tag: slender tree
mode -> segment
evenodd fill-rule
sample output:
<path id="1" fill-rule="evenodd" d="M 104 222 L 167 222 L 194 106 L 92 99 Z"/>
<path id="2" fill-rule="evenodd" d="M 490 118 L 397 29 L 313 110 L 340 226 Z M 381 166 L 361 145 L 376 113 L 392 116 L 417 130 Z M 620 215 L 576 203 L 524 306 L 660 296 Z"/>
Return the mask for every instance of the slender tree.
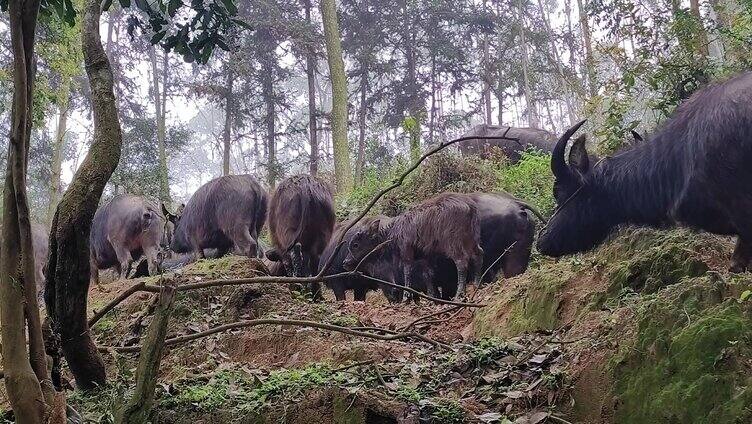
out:
<path id="1" fill-rule="evenodd" d="M 320 8 L 322 16 L 328 61 L 332 86 L 332 109 L 331 118 L 336 182 L 338 191 L 345 192 L 352 188 L 353 183 L 347 135 L 348 105 L 347 78 L 345 72 L 339 27 L 338 23 L 336 6 L 334 0 L 321 0 Z"/>

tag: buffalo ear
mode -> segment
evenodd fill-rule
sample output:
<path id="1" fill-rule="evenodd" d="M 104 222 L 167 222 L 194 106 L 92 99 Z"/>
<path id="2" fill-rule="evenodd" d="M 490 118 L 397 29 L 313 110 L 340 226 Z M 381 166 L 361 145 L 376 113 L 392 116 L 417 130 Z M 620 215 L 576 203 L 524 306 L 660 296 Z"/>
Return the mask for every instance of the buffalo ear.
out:
<path id="1" fill-rule="evenodd" d="M 634 144 L 640 144 L 644 143 L 644 139 L 638 132 L 634 130 L 630 130 L 631 133 L 636 143 Z"/>
<path id="2" fill-rule="evenodd" d="M 369 224 L 368 229 L 368 233 L 371 234 L 375 235 L 379 233 L 381 228 L 381 226 L 380 219 L 375 219 Z"/>
<path id="3" fill-rule="evenodd" d="M 265 254 L 267 259 L 273 262 L 279 262 L 283 259 L 282 258 L 279 251 L 275 248 L 267 250 Z"/>
<path id="4" fill-rule="evenodd" d="M 589 159 L 585 144 L 586 144 L 586 139 L 585 135 L 580 135 L 574 142 L 571 147 L 569 155 L 569 165 L 583 176 L 589 169 Z"/>

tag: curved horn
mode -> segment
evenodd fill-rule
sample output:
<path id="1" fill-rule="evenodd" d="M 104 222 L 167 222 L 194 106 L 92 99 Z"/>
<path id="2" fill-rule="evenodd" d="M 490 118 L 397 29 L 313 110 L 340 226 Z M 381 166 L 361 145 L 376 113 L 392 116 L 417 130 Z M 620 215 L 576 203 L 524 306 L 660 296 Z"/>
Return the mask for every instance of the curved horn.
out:
<path id="1" fill-rule="evenodd" d="M 565 161 L 565 152 L 567 144 L 572 135 L 586 122 L 586 120 L 582 120 L 568 129 L 558 140 L 552 153 L 551 168 L 555 177 L 562 179 L 570 176 L 571 172 Z"/>

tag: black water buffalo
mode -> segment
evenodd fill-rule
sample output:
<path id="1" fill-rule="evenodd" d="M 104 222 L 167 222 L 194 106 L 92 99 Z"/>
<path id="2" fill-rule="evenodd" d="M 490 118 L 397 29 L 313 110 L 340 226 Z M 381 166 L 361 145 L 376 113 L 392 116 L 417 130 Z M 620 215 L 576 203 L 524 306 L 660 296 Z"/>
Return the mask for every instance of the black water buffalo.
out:
<path id="1" fill-rule="evenodd" d="M 380 287 L 375 281 L 359 277 L 348 277 L 326 282 L 325 285 L 333 291 L 337 300 L 341 301 L 345 300 L 345 292 L 352 289 L 355 301 L 365 301 L 367 291 L 376 290 Z M 391 219 L 382 215 L 372 217 L 365 217 L 346 233 L 342 239 L 342 244 L 324 275 L 332 275 L 347 272 L 343 265 L 347 256 L 349 243 L 357 231 L 369 225 L 375 220 L 379 220 L 382 226 L 388 224 Z M 362 271 L 371 276 L 393 282 L 395 277 L 388 269 L 394 269 L 391 258 L 387 260 L 380 256 L 365 265 Z M 318 268 L 320 272 L 332 256 L 337 248 L 339 237 L 351 221 L 347 221 L 337 224 L 328 244 L 321 256 Z"/>
<path id="2" fill-rule="evenodd" d="M 587 154 L 584 135 L 577 139 L 571 147 L 568 165 L 564 158 L 567 142 L 583 123 L 576 124 L 561 136 L 552 155 L 551 166 L 556 179 L 554 190 L 558 208 L 538 240 L 538 251 L 549 256 L 560 256 L 590 249 L 601 243 L 621 223 L 654 226 L 682 225 L 705 230 L 713 233 L 739 236 L 732 262 L 732 271 L 742 271 L 748 267 L 752 256 L 752 147 L 752 73 L 748 72 L 700 90 L 679 106 L 668 121 L 644 143 L 610 158 L 603 159 L 594 165 Z"/>
<path id="3" fill-rule="evenodd" d="M 147 258 L 149 274 L 154 275 L 157 270 L 157 257 L 162 239 L 164 226 L 164 219 L 157 211 L 156 205 L 143 197 L 132 195 L 118 195 L 97 210 L 93 218 L 90 235 L 90 257 L 91 277 L 94 284 L 99 284 L 99 270 L 115 267 L 121 278 L 126 278 L 134 260 L 143 255 Z"/>
<path id="4" fill-rule="evenodd" d="M 336 220 L 331 189 L 323 182 L 309 175 L 297 175 L 285 179 L 277 187 L 271 197 L 269 212 L 269 229 L 273 247 L 266 252 L 267 259 L 282 262 L 287 274 L 294 276 L 310 276 L 318 266 L 320 256 L 326 247 L 333 231 Z M 321 290 L 316 283 L 311 288 L 316 297 Z"/>
<path id="5" fill-rule="evenodd" d="M 231 175 L 220 177 L 210 181 L 199 188 L 185 206 L 181 214 L 170 214 L 165 210 L 168 218 L 176 224 L 171 249 L 178 253 L 193 253 L 196 258 L 205 258 L 204 249 L 217 249 L 219 256 L 223 255 L 233 249 L 236 254 L 252 257 L 258 257 L 258 236 L 265 222 L 266 217 L 268 197 L 265 191 L 251 175 Z"/>
<path id="6" fill-rule="evenodd" d="M 456 193 L 442 193 L 414 206 L 386 226 L 382 226 L 379 220 L 375 220 L 366 227 L 356 232 L 349 244 L 349 252 L 344 264 L 346 268 L 352 269 L 370 252 L 382 243 L 392 240 L 384 249 L 393 252 L 397 252 L 402 264 L 404 284 L 412 288 L 412 279 L 420 260 L 443 256 L 453 260 L 457 270 L 458 297 L 464 295 L 469 266 L 473 266 L 476 270 L 469 275 L 479 275 L 478 271 L 482 263 L 483 251 L 480 245 L 480 229 L 479 214 L 475 204 L 469 196 Z M 437 292 L 431 281 L 426 281 L 426 290 L 430 296 L 436 297 Z"/>
<path id="7" fill-rule="evenodd" d="M 467 140 L 458 144 L 460 152 L 466 155 L 471 154 L 486 158 L 491 148 L 498 148 L 514 163 L 520 160 L 522 152 L 530 148 L 534 148 L 546 152 L 552 152 L 557 137 L 552 133 L 543 129 L 496 126 L 481 124 L 473 127 L 460 137 L 501 137 L 497 139 L 486 139 L 480 138 Z M 501 138 L 506 134 L 506 138 Z"/>

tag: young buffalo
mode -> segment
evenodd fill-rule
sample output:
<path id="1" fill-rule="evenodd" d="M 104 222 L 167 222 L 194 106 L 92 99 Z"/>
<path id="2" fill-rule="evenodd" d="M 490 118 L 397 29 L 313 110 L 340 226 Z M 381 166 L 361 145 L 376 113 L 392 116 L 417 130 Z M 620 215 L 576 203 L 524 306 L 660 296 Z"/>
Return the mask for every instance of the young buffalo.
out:
<path id="1" fill-rule="evenodd" d="M 495 281 L 500 271 L 508 278 L 521 274 L 527 270 L 534 237 L 535 225 L 529 212 L 542 219 L 539 212 L 527 204 L 504 192 L 498 193 L 474 193 L 468 195 L 478 208 L 481 231 L 481 247 L 483 251 L 483 264 L 482 269 L 485 276 L 479 284 Z M 426 281 L 432 281 L 434 286 L 441 288 L 441 294 L 444 299 L 450 298 L 457 289 L 456 283 L 457 279 L 456 269 L 452 262 L 445 257 L 439 256 L 425 262 L 420 276 L 421 280 L 419 287 L 426 288 Z M 481 275 L 473 275 L 473 279 L 480 280 Z"/>
<path id="2" fill-rule="evenodd" d="M 149 274 L 154 275 L 157 270 L 157 256 L 164 229 L 164 220 L 156 210 L 156 206 L 143 197 L 132 195 L 118 195 L 97 210 L 93 218 L 90 235 L 90 247 L 91 279 L 95 284 L 99 284 L 99 270 L 115 267 L 122 279 L 127 277 L 133 260 L 138 258 L 143 254 L 147 259 Z"/>
<path id="3" fill-rule="evenodd" d="M 369 279 L 358 277 L 349 277 L 327 282 L 326 286 L 333 290 L 335 297 L 339 302 L 345 300 L 345 292 L 352 289 L 355 301 L 366 301 L 366 292 L 379 289 L 379 284 Z M 366 227 L 377 218 L 383 226 L 390 221 L 388 217 L 381 215 L 376 217 L 365 217 L 349 230 L 342 239 L 342 245 L 326 271 L 325 275 L 332 275 L 345 272 L 344 263 L 348 253 L 348 245 L 358 230 Z M 394 276 L 388 270 L 395 268 L 390 258 L 378 256 L 370 263 L 365 265 L 363 271 L 371 276 L 393 282 Z M 319 271 L 321 271 L 338 246 L 337 242 L 341 234 L 351 221 L 347 221 L 337 224 L 331 238 L 319 261 Z M 384 286 L 385 295 L 389 296 L 389 290 Z"/>
<path id="4" fill-rule="evenodd" d="M 296 276 L 311 276 L 319 263 L 320 254 L 324 251 L 333 231 L 335 223 L 335 215 L 332 192 L 326 184 L 309 175 L 297 175 L 285 179 L 278 185 L 271 198 L 269 212 L 269 229 L 273 247 L 265 253 L 269 260 L 282 263 L 287 273 Z M 312 287 L 315 297 L 321 291 L 317 284 Z"/>
<path id="5" fill-rule="evenodd" d="M 345 267 L 352 270 L 364 257 L 381 243 L 392 240 L 385 249 L 394 251 L 402 261 L 404 284 L 412 289 L 412 280 L 420 260 L 443 256 L 453 261 L 457 270 L 457 296 L 463 296 L 468 277 L 468 267 L 472 265 L 474 269 L 473 275 L 478 275 L 482 265 L 483 251 L 480 245 L 480 225 L 477 207 L 469 196 L 455 193 L 444 193 L 429 199 L 415 206 L 385 226 L 381 226 L 380 221 L 375 220 L 365 228 L 358 231 L 349 244 L 349 253 L 345 261 Z M 437 292 L 431 281 L 426 281 L 428 295 L 435 297 Z"/>
<path id="6" fill-rule="evenodd" d="M 724 82 L 701 89 L 679 107 L 668 121 L 647 141 L 612 158 L 606 158 L 593 166 L 585 148 L 585 136 L 577 139 L 571 148 L 567 165 L 564 156 L 568 140 L 583 123 L 571 127 L 559 140 L 552 154 L 551 167 L 556 178 L 554 192 L 558 205 L 557 210 L 538 240 L 538 248 L 542 254 L 560 256 L 590 249 L 601 243 L 617 225 L 624 223 L 653 226 L 684 225 L 720 234 L 735 234 L 739 236 L 732 262 L 732 271 L 743 271 L 748 267 L 752 256 L 752 174 L 752 73 L 743 73 Z"/>
<path id="7" fill-rule="evenodd" d="M 205 257 L 204 249 L 217 249 L 220 256 L 234 249 L 235 253 L 251 257 L 257 257 L 259 252 L 257 239 L 266 219 L 267 203 L 267 195 L 265 191 L 251 175 L 230 175 L 217 178 L 207 183 L 198 189 L 185 206 L 181 214 L 177 215 L 170 214 L 162 207 L 169 220 L 175 223 L 175 231 L 171 246 L 173 252 L 186 253 L 192 252 L 197 259 Z"/>

